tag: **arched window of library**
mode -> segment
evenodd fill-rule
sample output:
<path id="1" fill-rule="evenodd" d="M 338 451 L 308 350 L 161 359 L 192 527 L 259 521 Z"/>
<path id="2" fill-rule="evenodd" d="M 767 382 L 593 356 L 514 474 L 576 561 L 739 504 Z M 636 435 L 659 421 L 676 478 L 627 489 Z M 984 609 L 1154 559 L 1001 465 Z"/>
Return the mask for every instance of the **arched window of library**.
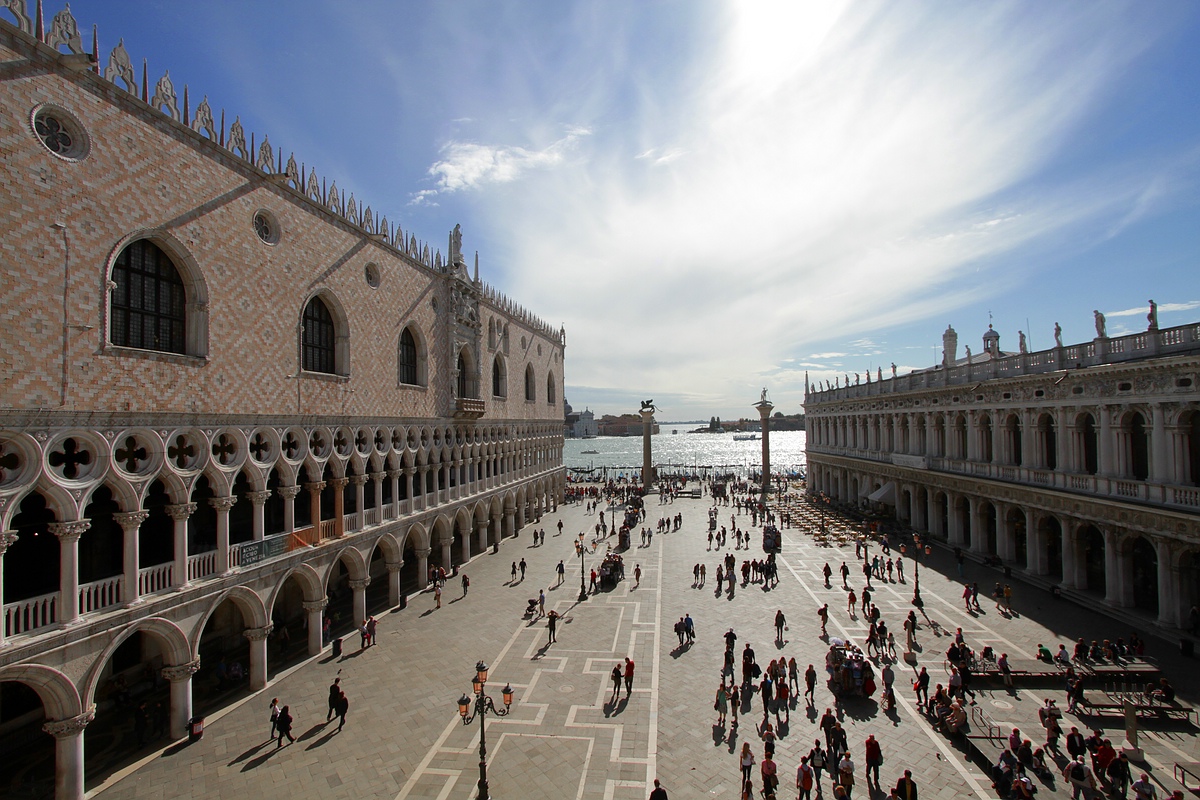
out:
<path id="1" fill-rule="evenodd" d="M 187 354 L 187 294 L 184 281 L 172 259 L 152 241 L 140 239 L 131 243 L 121 251 L 114 262 L 111 275 L 112 283 L 110 306 L 110 341 L 114 346 L 181 354 Z"/>

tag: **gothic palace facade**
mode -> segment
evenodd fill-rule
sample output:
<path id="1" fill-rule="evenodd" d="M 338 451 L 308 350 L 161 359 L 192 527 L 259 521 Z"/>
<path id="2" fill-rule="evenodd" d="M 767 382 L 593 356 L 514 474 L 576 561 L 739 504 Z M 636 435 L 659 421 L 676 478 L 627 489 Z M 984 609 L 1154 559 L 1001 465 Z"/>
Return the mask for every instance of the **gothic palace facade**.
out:
<path id="1" fill-rule="evenodd" d="M 892 505 L 898 518 L 946 543 L 999 558 L 1007 565 L 1086 602 L 1140 610 L 1170 630 L 1185 625 L 1190 608 L 1200 597 L 1200 323 L 1159 330 L 1153 309 L 1149 331 L 1109 339 L 1099 314 L 1095 341 L 1037 352 L 1004 353 L 990 325 L 979 354 L 957 358 L 957 337 L 952 328 L 945 333 L 943 365 L 892 378 L 806 390 L 809 489 L 861 507 L 876 502 Z"/>
<path id="2" fill-rule="evenodd" d="M 172 737 L 184 736 L 196 692 L 220 660 L 245 665 L 247 686 L 260 689 L 278 669 L 321 651 L 324 619 L 339 633 L 425 587 L 429 566 L 451 568 L 503 542 L 562 498 L 564 331 L 552 328 L 480 281 L 463 258 L 458 227 L 441 255 L 241 127 L 161 78 L 137 77 L 123 43 L 101 58 L 94 32 L 89 53 L 68 8 L 46 23 L 21 0 L 1 8 L 0 166 L 9 189 L 3 200 L 3 343 L 0 353 L 0 736 L 43 742 L 52 753 L 56 797 L 83 797 L 88 727 L 124 725 L 123 698 L 162 697 Z"/>

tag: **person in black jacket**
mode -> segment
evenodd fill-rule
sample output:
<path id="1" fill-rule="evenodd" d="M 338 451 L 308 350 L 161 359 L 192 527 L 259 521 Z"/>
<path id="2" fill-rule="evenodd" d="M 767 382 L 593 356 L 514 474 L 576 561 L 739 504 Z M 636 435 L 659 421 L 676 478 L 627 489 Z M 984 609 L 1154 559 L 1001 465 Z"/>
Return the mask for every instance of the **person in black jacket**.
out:
<path id="1" fill-rule="evenodd" d="M 918 800 L 918 791 L 916 783 L 912 779 L 912 775 L 911 770 L 905 770 L 903 777 L 898 780 L 894 792 L 902 800 Z"/>
<path id="2" fill-rule="evenodd" d="M 282 741 L 285 736 L 288 738 L 290 743 L 294 743 L 295 739 L 290 733 L 293 723 L 293 719 L 290 713 L 290 707 L 286 705 L 282 707 L 276 722 L 276 729 L 278 733 L 277 748 L 282 745 Z"/>

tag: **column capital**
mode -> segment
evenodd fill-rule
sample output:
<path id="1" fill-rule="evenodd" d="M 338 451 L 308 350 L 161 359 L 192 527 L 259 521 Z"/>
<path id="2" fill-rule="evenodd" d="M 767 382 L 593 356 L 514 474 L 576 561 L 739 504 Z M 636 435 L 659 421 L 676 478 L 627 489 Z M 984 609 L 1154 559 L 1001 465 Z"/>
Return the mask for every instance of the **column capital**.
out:
<path id="1" fill-rule="evenodd" d="M 14 532 L 10 531 L 0 532 L 0 556 L 3 556 L 7 549 L 19 539 L 18 535 Z"/>
<path id="2" fill-rule="evenodd" d="M 273 623 L 269 623 L 265 626 L 260 628 L 248 628 L 243 630 L 243 636 L 250 641 L 260 641 L 265 639 L 270 635 L 273 630 Z"/>
<path id="3" fill-rule="evenodd" d="M 398 562 L 385 562 L 385 567 L 389 573 L 393 573 L 400 572 L 404 565 L 404 561 Z"/>
<path id="4" fill-rule="evenodd" d="M 225 496 L 223 497 L 213 497 L 208 500 L 209 504 L 214 510 L 228 512 L 237 502 L 237 496 Z"/>
<path id="5" fill-rule="evenodd" d="M 365 475 L 354 475 L 350 476 L 348 480 L 352 484 L 356 486 L 361 486 L 365 484 L 369 476 Z M 342 485 L 345 486 L 344 482 Z"/>
<path id="6" fill-rule="evenodd" d="M 380 470 L 382 471 L 372 472 L 367 475 L 373 481 L 378 482 L 383 480 L 388 474 L 389 470 Z"/>
<path id="7" fill-rule="evenodd" d="M 51 720 L 44 723 L 42 727 L 43 731 L 58 739 L 66 738 L 80 734 L 95 717 L 96 710 L 94 705 L 82 714 L 77 716 L 61 720 Z"/>
<path id="8" fill-rule="evenodd" d="M 62 541 L 67 541 L 78 540 L 80 536 L 90 528 L 90 520 L 83 519 L 71 522 L 51 523 L 47 526 L 49 532 L 57 537 Z"/>
<path id="9" fill-rule="evenodd" d="M 136 531 L 140 526 L 149 516 L 149 512 L 144 510 L 113 513 L 113 518 L 122 529 L 127 532 Z"/>
<path id="10" fill-rule="evenodd" d="M 365 590 L 371 582 L 369 576 L 368 578 L 358 579 L 352 579 L 347 582 L 352 590 Z"/>
<path id="11" fill-rule="evenodd" d="M 200 668 L 200 658 L 184 664 L 164 667 L 161 673 L 163 678 L 173 683 L 190 679 Z"/>
<path id="12" fill-rule="evenodd" d="M 248 492 L 243 495 L 253 506 L 262 506 L 271 497 L 271 490 L 264 490 L 262 491 L 254 491 Z"/>
<path id="13" fill-rule="evenodd" d="M 398 478 L 402 475 L 410 474 L 410 469 L 389 469 L 385 471 L 386 476 L 393 479 Z"/>
<path id="14" fill-rule="evenodd" d="M 326 488 L 326 482 L 322 481 L 304 483 L 304 488 L 311 493 L 318 493 Z"/>
<path id="15" fill-rule="evenodd" d="M 163 507 L 167 514 L 175 521 L 186 521 L 198 508 L 197 504 L 193 502 L 187 502 L 187 503 L 167 505 Z"/>
<path id="16" fill-rule="evenodd" d="M 415 554 L 420 558 L 428 558 L 432 552 L 432 548 L 423 548 L 415 550 Z"/>
<path id="17" fill-rule="evenodd" d="M 276 491 L 285 499 L 290 500 L 294 499 L 301 492 L 301 487 L 298 485 L 293 485 L 289 486 L 283 486 L 277 487 Z"/>
<path id="18" fill-rule="evenodd" d="M 344 477 L 333 477 L 328 482 L 329 486 L 335 489 L 343 489 L 349 481 L 349 479 Z"/>
<path id="19" fill-rule="evenodd" d="M 328 599 L 326 598 L 314 601 L 304 601 L 302 604 L 304 610 L 309 612 L 316 611 L 324 611 L 328 604 Z"/>

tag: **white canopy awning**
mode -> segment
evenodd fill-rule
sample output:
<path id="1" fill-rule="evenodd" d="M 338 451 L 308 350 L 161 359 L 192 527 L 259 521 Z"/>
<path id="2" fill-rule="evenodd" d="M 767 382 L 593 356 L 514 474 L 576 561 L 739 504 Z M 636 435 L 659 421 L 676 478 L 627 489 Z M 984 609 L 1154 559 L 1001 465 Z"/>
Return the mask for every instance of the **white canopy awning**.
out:
<path id="1" fill-rule="evenodd" d="M 894 482 L 889 481 L 881 487 L 868 496 L 869 501 L 895 506 L 895 486 Z"/>

